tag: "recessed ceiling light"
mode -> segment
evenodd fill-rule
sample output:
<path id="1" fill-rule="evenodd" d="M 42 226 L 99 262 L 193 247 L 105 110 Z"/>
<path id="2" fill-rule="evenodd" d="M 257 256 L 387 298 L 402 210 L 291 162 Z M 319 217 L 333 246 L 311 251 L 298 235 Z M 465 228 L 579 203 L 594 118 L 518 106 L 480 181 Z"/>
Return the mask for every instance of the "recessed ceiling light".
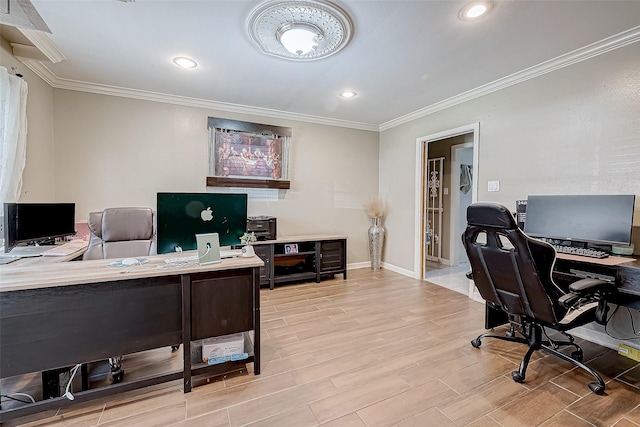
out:
<path id="1" fill-rule="evenodd" d="M 463 20 L 473 20 L 485 15 L 492 9 L 493 5 L 493 1 L 475 1 L 470 3 L 469 3 L 462 8 L 459 13 L 459 18 Z"/>
<path id="2" fill-rule="evenodd" d="M 194 68 L 198 65 L 196 61 L 190 58 L 186 57 L 175 57 L 174 59 L 173 57 L 173 62 L 177 65 L 183 68 Z"/>
<path id="3" fill-rule="evenodd" d="M 357 94 L 355 91 L 347 90 L 339 93 L 339 96 L 345 98 L 352 98 L 356 96 Z"/>

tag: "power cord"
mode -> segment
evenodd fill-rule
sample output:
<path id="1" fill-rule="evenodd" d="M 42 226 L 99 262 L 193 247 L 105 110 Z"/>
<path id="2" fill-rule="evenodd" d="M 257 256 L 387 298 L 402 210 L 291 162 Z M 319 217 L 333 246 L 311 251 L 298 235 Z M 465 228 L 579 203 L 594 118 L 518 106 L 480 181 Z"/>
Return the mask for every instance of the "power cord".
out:
<path id="1" fill-rule="evenodd" d="M 209 243 L 206 244 L 207 248 L 204 254 L 203 255 L 198 257 L 198 261 L 206 257 L 209 252 L 210 252 L 211 248 L 211 244 Z"/>
<path id="2" fill-rule="evenodd" d="M 67 384 L 64 396 L 70 400 L 74 400 L 74 397 L 70 390 L 71 385 L 74 377 L 77 371 L 81 366 L 81 364 L 77 364 L 74 368 L 72 368 L 69 380 Z"/>

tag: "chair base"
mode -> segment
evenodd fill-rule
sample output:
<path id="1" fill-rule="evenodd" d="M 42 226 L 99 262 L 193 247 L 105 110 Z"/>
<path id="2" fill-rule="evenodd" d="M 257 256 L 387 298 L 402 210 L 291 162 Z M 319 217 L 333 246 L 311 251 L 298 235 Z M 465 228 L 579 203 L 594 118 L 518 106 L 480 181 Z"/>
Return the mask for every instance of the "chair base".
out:
<path id="1" fill-rule="evenodd" d="M 534 352 L 538 350 L 542 350 L 561 359 L 569 362 L 582 369 L 592 375 L 596 381 L 588 384 L 589 389 L 597 395 L 602 395 L 606 387 L 603 379 L 597 372 L 582 362 L 583 354 L 581 347 L 576 344 L 573 337 L 565 332 L 560 332 L 568 337 L 569 341 L 551 341 L 542 339 L 542 327 L 537 324 L 530 324 L 528 333 L 525 327 L 522 328 L 518 331 L 512 323 L 510 330 L 504 335 L 499 335 L 490 333 L 482 334 L 470 342 L 475 349 L 481 347 L 481 340 L 485 338 L 494 338 L 506 341 L 519 343 L 528 345 L 529 349 L 523 358 L 517 371 L 512 371 L 512 378 L 515 382 L 522 383 L 525 381 L 527 367 Z M 573 346 L 575 349 L 570 356 L 558 351 L 559 347 Z M 524 336 L 518 338 L 517 332 Z"/>

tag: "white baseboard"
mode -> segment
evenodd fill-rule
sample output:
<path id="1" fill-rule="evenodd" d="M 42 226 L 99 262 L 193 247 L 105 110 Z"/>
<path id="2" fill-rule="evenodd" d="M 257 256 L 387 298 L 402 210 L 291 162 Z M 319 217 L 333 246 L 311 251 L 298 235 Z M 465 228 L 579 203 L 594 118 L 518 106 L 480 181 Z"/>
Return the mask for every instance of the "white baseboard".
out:
<path id="1" fill-rule="evenodd" d="M 384 262 L 381 264 L 382 268 L 398 273 L 405 276 L 413 278 L 417 278 L 414 272 L 406 269 L 401 268 L 391 264 L 385 263 Z"/>
<path id="2" fill-rule="evenodd" d="M 347 264 L 347 270 L 352 270 L 364 268 L 370 268 L 370 262 L 366 261 L 368 262 L 364 262 Z"/>

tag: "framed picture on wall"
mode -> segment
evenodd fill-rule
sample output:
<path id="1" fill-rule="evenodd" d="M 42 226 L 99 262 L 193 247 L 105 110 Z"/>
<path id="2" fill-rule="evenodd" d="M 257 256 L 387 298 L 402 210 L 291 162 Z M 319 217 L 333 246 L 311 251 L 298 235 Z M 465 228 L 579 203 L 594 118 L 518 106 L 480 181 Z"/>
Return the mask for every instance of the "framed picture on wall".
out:
<path id="1" fill-rule="evenodd" d="M 291 135 L 291 129 L 282 127 L 215 118 L 209 117 L 208 125 L 209 131 L 209 175 L 207 179 L 207 186 L 224 186 L 290 189 L 288 178 L 289 160 L 289 146 Z"/>

